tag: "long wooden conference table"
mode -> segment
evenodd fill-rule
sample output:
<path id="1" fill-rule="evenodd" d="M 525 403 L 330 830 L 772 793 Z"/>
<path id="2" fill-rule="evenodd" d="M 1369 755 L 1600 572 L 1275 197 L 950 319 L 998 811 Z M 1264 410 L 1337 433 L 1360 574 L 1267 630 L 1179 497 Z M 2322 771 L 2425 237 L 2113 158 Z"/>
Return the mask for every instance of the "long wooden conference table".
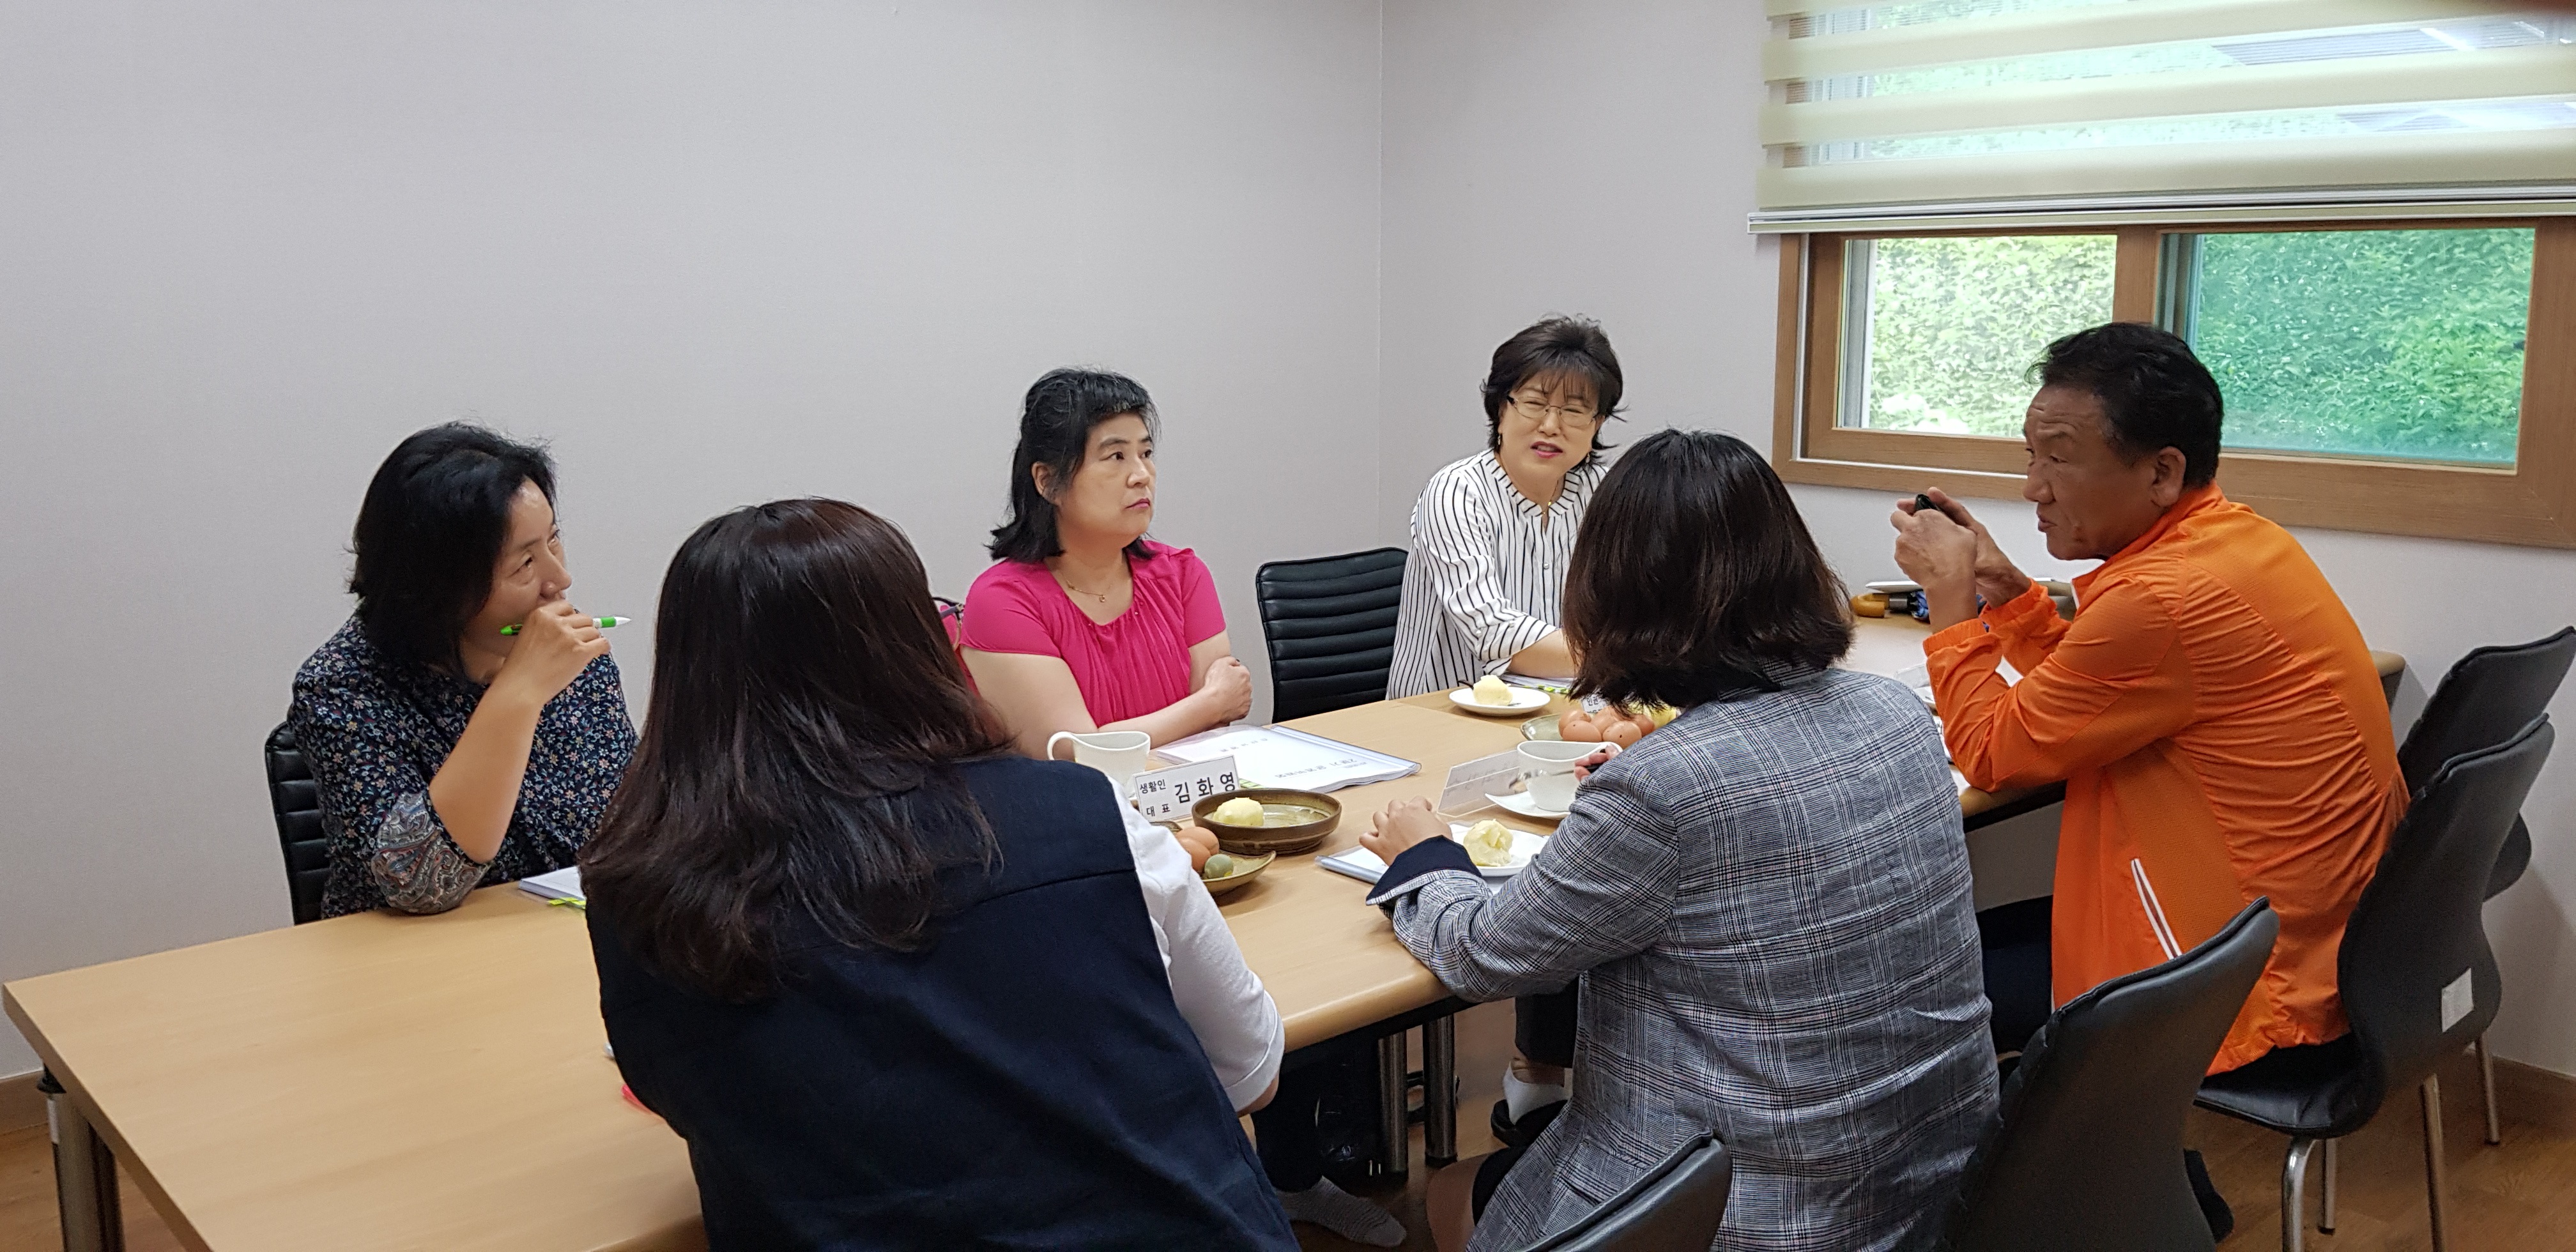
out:
<path id="1" fill-rule="evenodd" d="M 582 916 L 505 886 L 478 891 L 452 914 L 412 918 L 379 911 L 7 983 L 4 1008 L 67 1091 L 56 1104 L 67 1247 L 79 1252 L 122 1246 L 114 1164 L 120 1160 L 184 1245 L 223 1252 L 388 1248 L 573 1250 L 703 1248 L 697 1198 L 683 1142 L 657 1118 L 622 1100 L 598 1010 L 597 986 Z M 1231 931 L 1280 1008 L 1291 1050 L 1360 1030 L 1379 1034 L 1382 1080 L 1402 1079 L 1404 1025 L 1423 1025 L 1427 1147 L 1442 1157 L 1453 1131 L 1446 990 L 1396 941 L 1382 912 L 1361 903 L 1366 887 L 1304 858 L 1285 858 L 1222 903 Z M 1511 748 L 1521 719 L 1469 716 L 1437 694 L 1299 719 L 1297 728 L 1419 761 L 1417 774 L 1339 793 L 1345 816 L 1321 853 L 1352 847 L 1371 812 L 1395 799 L 1436 796 L 1449 766 Z M 1920 626 L 1865 620 L 1849 665 L 1890 675 L 1920 663 Z M 2045 792 L 1961 795 L 1970 826 L 2047 801 Z"/>

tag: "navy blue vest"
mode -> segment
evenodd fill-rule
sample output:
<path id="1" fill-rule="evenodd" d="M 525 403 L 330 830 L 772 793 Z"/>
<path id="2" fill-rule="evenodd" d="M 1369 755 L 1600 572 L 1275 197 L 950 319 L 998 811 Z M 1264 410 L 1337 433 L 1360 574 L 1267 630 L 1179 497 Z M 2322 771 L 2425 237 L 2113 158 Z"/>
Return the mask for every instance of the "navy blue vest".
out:
<path id="1" fill-rule="evenodd" d="M 608 1034 L 629 1087 L 687 1140 L 712 1249 L 1094 1248 L 1293 1249 L 1298 1245 L 1194 1034 L 1173 1004 L 1114 799 L 1102 774 L 1079 765 L 1012 758 L 966 764 L 961 771 L 1003 850 L 997 871 L 959 883 L 936 943 L 921 953 L 805 947 L 783 962 L 784 991 L 759 1003 L 732 1006 L 686 992 L 639 966 L 618 942 L 608 908 L 588 912 Z"/>

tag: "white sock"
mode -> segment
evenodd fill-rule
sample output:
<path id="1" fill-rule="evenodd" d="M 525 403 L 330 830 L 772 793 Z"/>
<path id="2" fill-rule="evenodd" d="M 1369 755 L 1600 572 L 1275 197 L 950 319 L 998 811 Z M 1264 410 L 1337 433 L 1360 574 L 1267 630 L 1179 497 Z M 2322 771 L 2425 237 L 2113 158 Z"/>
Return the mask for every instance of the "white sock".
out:
<path id="1" fill-rule="evenodd" d="M 1345 1192 L 1328 1179 L 1320 1179 L 1305 1191 L 1279 1191 L 1282 1206 L 1292 1219 L 1317 1224 L 1347 1240 L 1380 1247 L 1398 1247 L 1405 1241 L 1405 1229 L 1393 1215 L 1364 1198 Z"/>
<path id="2" fill-rule="evenodd" d="M 1568 1099 L 1568 1090 L 1564 1085 L 1531 1083 L 1522 1079 L 1507 1065 L 1503 1078 L 1503 1087 L 1509 1119 L 1516 1124 L 1530 1112 Z"/>

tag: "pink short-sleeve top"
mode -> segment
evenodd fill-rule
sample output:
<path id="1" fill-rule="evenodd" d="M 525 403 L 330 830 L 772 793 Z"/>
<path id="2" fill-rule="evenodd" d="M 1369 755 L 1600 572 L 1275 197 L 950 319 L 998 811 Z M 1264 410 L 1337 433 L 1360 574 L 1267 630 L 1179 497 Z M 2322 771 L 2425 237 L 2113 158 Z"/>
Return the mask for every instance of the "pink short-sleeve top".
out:
<path id="1" fill-rule="evenodd" d="M 1107 624 L 1095 623 L 1075 605 L 1042 562 L 1001 561 L 976 578 L 965 599 L 960 643 L 977 651 L 1055 656 L 1066 662 L 1095 724 L 1104 725 L 1155 712 L 1190 694 L 1191 647 L 1225 631 L 1225 620 L 1209 570 L 1193 552 L 1145 540 L 1146 558 L 1128 557 L 1135 595 L 1128 610 Z"/>

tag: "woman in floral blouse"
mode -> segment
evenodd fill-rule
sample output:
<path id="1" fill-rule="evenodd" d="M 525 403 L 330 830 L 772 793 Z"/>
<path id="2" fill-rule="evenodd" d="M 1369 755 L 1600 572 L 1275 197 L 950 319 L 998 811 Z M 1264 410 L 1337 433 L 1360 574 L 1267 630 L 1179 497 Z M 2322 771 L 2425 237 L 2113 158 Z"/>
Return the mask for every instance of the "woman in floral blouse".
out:
<path id="1" fill-rule="evenodd" d="M 354 532 L 356 613 L 298 670 L 289 722 L 315 776 L 330 855 L 322 913 L 335 916 L 386 906 L 412 914 L 454 909 L 472 889 L 569 866 L 596 824 L 637 742 L 607 640 L 563 596 L 571 583 L 553 510 L 553 468 L 545 452 L 473 426 L 449 423 L 409 436 L 379 468 L 366 494 Z"/>

